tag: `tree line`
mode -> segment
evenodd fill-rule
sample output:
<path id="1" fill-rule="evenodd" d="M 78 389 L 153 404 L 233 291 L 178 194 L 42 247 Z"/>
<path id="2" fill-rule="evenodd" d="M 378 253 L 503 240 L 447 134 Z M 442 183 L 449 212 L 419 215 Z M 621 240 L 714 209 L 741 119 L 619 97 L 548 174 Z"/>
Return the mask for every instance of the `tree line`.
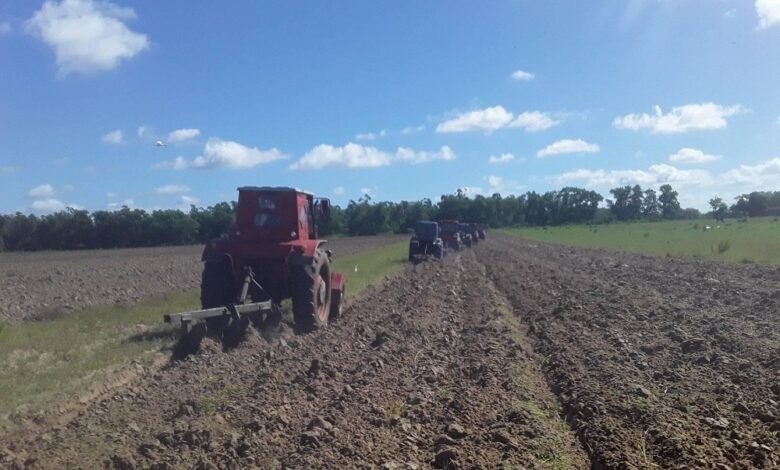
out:
<path id="1" fill-rule="evenodd" d="M 336 234 L 359 235 L 373 235 L 381 233 L 406 233 L 413 230 L 416 220 L 456 219 L 481 223 L 488 227 L 501 227 L 521 225 L 538 226 L 580 223 L 607 223 L 616 221 L 694 219 L 704 216 L 697 209 L 682 209 L 676 191 L 666 183 L 657 191 L 629 185 L 611 189 L 609 200 L 593 190 L 571 187 L 540 193 L 531 191 L 521 195 L 499 195 L 467 197 L 466 193 L 460 190 L 454 194 L 444 195 L 435 203 L 431 200 L 391 202 L 375 202 L 369 195 L 350 201 L 346 207 L 332 206 L 331 219 L 320 223 L 320 234 L 327 237 Z M 43 216 L 22 214 L 0 215 L 0 251 L 20 251 L 143 247 L 203 243 L 228 233 L 234 220 L 235 202 L 224 202 L 205 208 L 192 206 L 188 212 L 177 210 L 156 210 L 151 212 L 127 207 L 114 211 L 89 211 L 71 209 Z M 738 196 L 730 206 L 720 198 L 714 197 L 709 201 L 712 211 L 706 214 L 715 218 L 780 215 L 780 191 L 774 192 L 753 192 Z"/>

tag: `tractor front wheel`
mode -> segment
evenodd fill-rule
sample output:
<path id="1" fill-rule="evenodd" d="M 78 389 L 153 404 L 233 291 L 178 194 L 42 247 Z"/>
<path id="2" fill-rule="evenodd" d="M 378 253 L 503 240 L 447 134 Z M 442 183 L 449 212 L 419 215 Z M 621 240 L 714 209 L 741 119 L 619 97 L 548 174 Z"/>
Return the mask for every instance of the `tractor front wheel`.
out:
<path id="1" fill-rule="evenodd" d="M 327 324 L 330 312 L 331 302 L 331 279 L 330 264 L 326 254 L 323 250 L 317 249 L 310 264 L 293 266 L 292 291 L 293 316 L 297 327 L 306 332 L 315 330 Z"/>

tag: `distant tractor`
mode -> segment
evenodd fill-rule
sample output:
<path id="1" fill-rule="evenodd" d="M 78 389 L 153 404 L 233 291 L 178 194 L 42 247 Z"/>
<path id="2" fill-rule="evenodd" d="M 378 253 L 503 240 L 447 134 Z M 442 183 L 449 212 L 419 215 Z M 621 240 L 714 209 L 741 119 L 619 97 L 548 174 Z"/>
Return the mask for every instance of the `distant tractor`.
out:
<path id="1" fill-rule="evenodd" d="M 469 224 L 465 223 L 459 223 L 459 229 L 463 242 L 466 247 L 471 248 L 473 243 L 473 238 L 469 226 Z"/>
<path id="2" fill-rule="evenodd" d="M 478 238 L 482 240 L 484 240 L 486 239 L 486 235 L 484 226 L 481 224 L 477 224 L 477 230 Z"/>
<path id="3" fill-rule="evenodd" d="M 431 255 L 437 259 L 441 259 L 444 254 L 444 248 L 438 223 L 431 221 L 417 221 L 415 228 L 415 233 L 412 237 L 409 244 L 409 261 L 414 261 L 425 258 L 426 256 Z"/>
<path id="4" fill-rule="evenodd" d="M 323 326 L 341 313 L 345 295 L 345 276 L 331 271 L 331 251 L 324 248 L 326 241 L 318 237 L 317 225 L 330 216 L 330 200 L 323 198 L 317 199 L 311 194 L 297 189 L 285 187 L 240 187 L 235 226 L 227 237 L 213 240 L 205 246 L 202 256 L 204 266 L 201 285 L 201 302 L 202 310 L 166 315 L 165 322 L 181 322 L 184 331 L 189 331 L 190 322 L 203 320 L 207 332 L 219 334 L 227 327 L 241 322 L 245 325 L 247 316 L 278 311 L 283 300 L 291 299 L 294 322 L 300 330 L 310 331 Z"/>
<path id="5" fill-rule="evenodd" d="M 468 231 L 468 232 L 471 236 L 472 240 L 473 245 L 474 244 L 478 243 L 479 239 L 480 239 L 479 234 L 479 224 L 471 222 L 467 223 Z"/>
<path id="6" fill-rule="evenodd" d="M 445 250 L 449 250 L 460 251 L 463 246 L 463 241 L 461 237 L 459 223 L 457 220 L 440 220 L 438 222 L 441 232 L 440 231 Z"/>

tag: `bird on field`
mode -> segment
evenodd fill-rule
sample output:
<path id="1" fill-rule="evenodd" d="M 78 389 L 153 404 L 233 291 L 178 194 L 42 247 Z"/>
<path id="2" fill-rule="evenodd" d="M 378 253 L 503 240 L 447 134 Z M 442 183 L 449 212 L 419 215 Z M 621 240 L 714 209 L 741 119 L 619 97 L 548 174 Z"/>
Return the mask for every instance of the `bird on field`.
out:
<path id="1" fill-rule="evenodd" d="M 354 272 L 358 272 L 358 265 L 355 265 L 354 270 Z"/>

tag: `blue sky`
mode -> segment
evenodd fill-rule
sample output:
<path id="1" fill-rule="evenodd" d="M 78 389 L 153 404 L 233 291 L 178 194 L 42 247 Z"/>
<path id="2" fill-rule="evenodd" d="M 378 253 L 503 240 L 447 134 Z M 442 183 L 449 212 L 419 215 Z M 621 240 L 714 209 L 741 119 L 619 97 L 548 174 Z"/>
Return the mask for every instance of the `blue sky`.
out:
<path id="1" fill-rule="evenodd" d="M 69 205 L 95 210 L 127 205 L 148 209 L 206 205 L 233 198 L 239 185 L 286 185 L 304 188 L 343 204 L 368 192 L 380 200 L 432 198 L 466 187 L 471 194 L 514 193 L 573 185 L 602 191 L 628 183 L 652 188 L 668 182 L 680 191 L 682 204 L 702 208 L 713 194 L 727 198 L 752 189 L 780 189 L 780 0 L 616 0 L 599 2 L 530 0 L 474 1 L 203 2 L 166 1 L 100 2 L 92 0 L 38 1 L 7 0 L 0 5 L 0 211 L 48 212 Z"/>

